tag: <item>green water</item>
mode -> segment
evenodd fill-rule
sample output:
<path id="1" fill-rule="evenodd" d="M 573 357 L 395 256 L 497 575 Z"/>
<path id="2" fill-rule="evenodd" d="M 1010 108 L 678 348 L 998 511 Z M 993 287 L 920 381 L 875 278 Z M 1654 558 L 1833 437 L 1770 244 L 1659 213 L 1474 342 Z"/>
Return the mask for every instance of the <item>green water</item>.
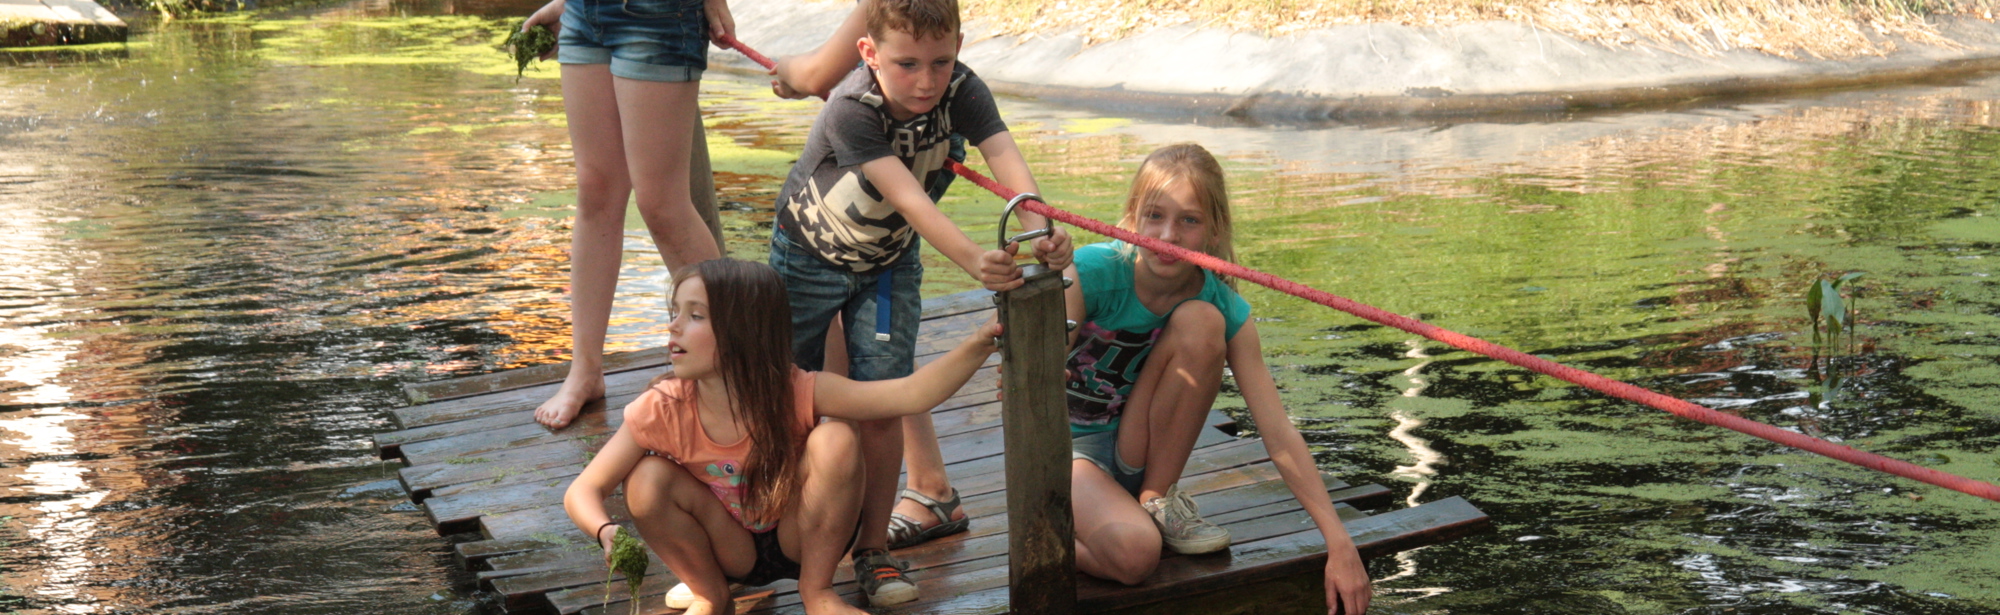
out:
<path id="1" fill-rule="evenodd" d="M 553 66 L 535 65 L 522 80 L 493 44 L 525 5 L 380 2 L 186 21 L 147 28 L 126 47 L 0 52 L 0 207 L 8 212 L 0 281 L 0 612 L 468 612 L 485 602 L 368 449 L 367 436 L 387 430 L 403 384 L 561 360 L 567 350 L 565 253 L 574 174 Z M 1259 126 L 1215 118 L 1123 117 L 1004 99 L 1001 108 L 1050 199 L 1098 219 L 1113 219 L 1135 163 L 1155 146 L 1192 139 L 1225 156 L 1236 211 L 1239 260 L 1315 287 L 1730 412 L 1979 480 L 2000 481 L 2000 281 L 2000 79 L 1730 103 L 1690 109 L 1443 123 Z M 1245 288 L 1285 398 L 1324 467 L 1352 483 L 1380 482 L 1415 503 L 1462 495 L 1494 517 L 1494 531 L 1372 563 L 1378 613 L 1985 613 L 2000 610 L 2000 505 L 1800 453 L 1598 395 L 1264 290 Z M 762 260 L 773 198 L 819 104 L 774 100 L 758 79 L 711 72 L 703 97 L 731 254 Z M 661 342 L 662 267 L 633 215 L 611 346 L 627 350 Z M 1850 289 L 1860 323 L 1855 347 L 1813 370 L 1802 294 L 1813 276 L 1867 271 Z M 943 204 L 976 240 L 990 237 L 999 200 L 961 183 Z M 931 254 L 927 295 L 970 289 L 972 280 Z"/>

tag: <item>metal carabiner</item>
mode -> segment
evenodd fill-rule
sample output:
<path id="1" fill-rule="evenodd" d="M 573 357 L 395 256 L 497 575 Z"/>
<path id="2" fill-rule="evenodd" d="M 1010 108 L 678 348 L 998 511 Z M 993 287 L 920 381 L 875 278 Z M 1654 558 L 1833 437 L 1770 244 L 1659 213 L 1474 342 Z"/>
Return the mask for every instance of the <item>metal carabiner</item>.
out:
<path id="1" fill-rule="evenodd" d="M 1008 234 L 1008 224 L 1016 208 L 1024 201 L 1031 200 L 1047 203 L 1036 193 L 1022 192 L 1008 201 L 998 227 L 999 248 L 1004 249 L 1009 243 L 1018 243 L 1053 235 L 1053 220 L 1045 217 L 1046 227 L 1027 231 L 1011 237 Z M 1047 267 L 1039 262 L 1022 266 L 1022 275 L 1024 279 L 1047 271 Z"/>

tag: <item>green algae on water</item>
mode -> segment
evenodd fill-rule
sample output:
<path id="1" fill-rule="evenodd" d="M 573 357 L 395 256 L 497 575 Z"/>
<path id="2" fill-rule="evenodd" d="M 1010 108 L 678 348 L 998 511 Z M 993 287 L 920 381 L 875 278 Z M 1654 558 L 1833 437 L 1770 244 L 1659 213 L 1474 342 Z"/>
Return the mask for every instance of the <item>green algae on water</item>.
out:
<path id="1" fill-rule="evenodd" d="M 517 82 L 525 73 L 525 69 L 531 61 L 538 59 L 556 47 L 556 37 L 546 26 L 538 25 L 527 28 L 524 21 L 523 28 L 514 29 L 501 47 L 510 52 L 517 64 Z"/>
<path id="2" fill-rule="evenodd" d="M 608 606 L 611 579 L 614 575 L 621 574 L 625 576 L 632 613 L 637 614 L 640 600 L 640 589 L 649 565 L 644 544 L 620 527 L 614 533 L 613 545 L 605 588 L 604 606 Z"/>

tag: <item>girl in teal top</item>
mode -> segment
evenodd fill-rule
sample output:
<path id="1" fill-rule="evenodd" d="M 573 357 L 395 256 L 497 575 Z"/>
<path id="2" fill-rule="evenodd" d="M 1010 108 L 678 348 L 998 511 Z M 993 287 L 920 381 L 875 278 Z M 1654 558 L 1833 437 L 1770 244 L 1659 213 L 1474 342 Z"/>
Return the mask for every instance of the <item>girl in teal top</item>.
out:
<path id="1" fill-rule="evenodd" d="M 1223 280 L 1195 265 L 1122 242 L 1081 247 L 1066 274 L 1077 282 L 1067 292 L 1068 317 L 1082 324 L 1073 334 L 1066 381 L 1074 450 L 1072 489 L 1078 567 L 1085 573 L 1128 584 L 1142 583 L 1158 565 L 1163 545 L 1180 553 L 1202 553 L 1228 548 L 1229 531 L 1199 518 L 1193 501 L 1176 486 L 1219 390 L 1225 366 L 1230 370 L 1282 478 L 1321 531 L 1329 551 L 1324 581 L 1329 611 L 1364 613 L 1372 595 L 1369 579 L 1350 537 L 1338 518 L 1305 441 L 1292 424 L 1265 363 L 1248 304 Z M 1119 227 L 1175 245 L 1233 261 L 1230 218 L 1222 171 L 1215 158 L 1197 144 L 1177 144 L 1155 151 L 1142 163 L 1129 194 Z"/>

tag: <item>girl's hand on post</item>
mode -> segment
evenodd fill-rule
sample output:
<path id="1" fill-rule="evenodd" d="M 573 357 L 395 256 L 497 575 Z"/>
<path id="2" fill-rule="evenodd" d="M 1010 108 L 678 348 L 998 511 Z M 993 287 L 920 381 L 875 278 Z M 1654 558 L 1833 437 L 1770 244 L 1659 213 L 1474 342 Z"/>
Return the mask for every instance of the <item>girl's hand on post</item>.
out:
<path id="1" fill-rule="evenodd" d="M 1329 614 L 1358 615 L 1365 613 L 1371 602 L 1372 589 L 1365 567 L 1354 548 L 1350 545 L 1345 549 L 1330 548 L 1325 573 L 1325 588 Z"/>
<path id="2" fill-rule="evenodd" d="M 542 26 L 548 28 L 551 32 L 560 34 L 561 29 L 561 17 L 565 9 L 565 0 L 552 0 L 533 13 L 523 22 L 522 31 L 527 32 L 531 27 Z M 549 60 L 557 55 L 559 44 L 540 56 L 540 60 Z"/>
<path id="3" fill-rule="evenodd" d="M 999 350 L 998 341 L 1003 332 L 1003 327 L 998 321 L 996 316 L 978 329 L 972 336 L 968 338 L 967 343 L 974 345 L 978 353 L 983 356 L 990 354 Z"/>
<path id="4" fill-rule="evenodd" d="M 1072 262 L 1073 250 L 1069 236 L 1061 227 L 1056 227 L 1050 236 L 1036 240 L 1034 246 L 1034 251 L 1036 258 L 1052 269 L 1059 270 L 1066 269 Z"/>
<path id="5" fill-rule="evenodd" d="M 726 0 L 705 0 L 705 13 L 707 17 L 709 34 L 716 47 L 728 49 L 726 41 L 733 40 L 735 36 L 734 31 L 735 25 Z"/>
<path id="6" fill-rule="evenodd" d="M 1002 249 L 987 251 L 980 256 L 980 264 L 979 279 L 986 289 L 996 292 L 1001 292 L 1013 289 L 1022 284 L 1020 270 L 1013 258 L 1018 249 L 1017 244 L 1009 243 Z"/>

